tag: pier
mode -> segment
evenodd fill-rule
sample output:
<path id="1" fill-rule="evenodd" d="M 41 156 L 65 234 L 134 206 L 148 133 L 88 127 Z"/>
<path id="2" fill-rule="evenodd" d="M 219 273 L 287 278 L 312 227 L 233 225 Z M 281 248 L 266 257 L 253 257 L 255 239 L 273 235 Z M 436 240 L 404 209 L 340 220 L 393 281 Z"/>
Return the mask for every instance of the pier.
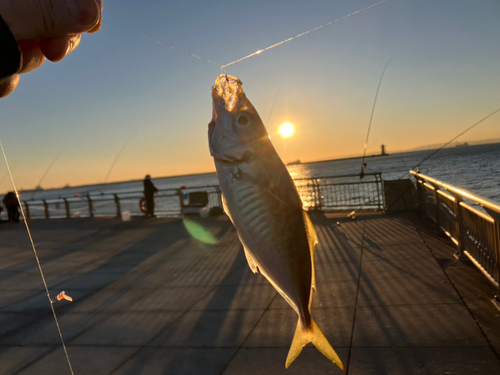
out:
<path id="1" fill-rule="evenodd" d="M 150 219 L 134 217 L 128 223 L 115 218 L 90 218 L 31 221 L 31 229 L 52 298 L 64 290 L 74 301 L 61 300 L 53 303 L 72 366 L 75 374 L 200 374 L 209 375 L 256 374 L 392 374 L 467 374 L 496 375 L 500 373 L 500 312 L 491 301 L 497 292 L 495 287 L 470 260 L 454 258 L 457 247 L 431 220 L 414 211 L 384 215 L 379 212 L 357 212 L 355 220 L 346 219 L 346 214 L 317 213 L 311 216 L 319 238 L 316 255 L 318 293 L 314 296 L 313 317 L 344 363 L 344 373 L 309 344 L 287 371 L 284 366 L 297 321 L 296 314 L 261 275 L 251 273 L 234 229 L 226 216 L 196 220 L 216 240 L 215 244 L 203 243 L 192 236 L 179 218 Z M 2 224 L 0 230 L 0 374 L 71 374 L 34 255 L 22 225 Z"/>

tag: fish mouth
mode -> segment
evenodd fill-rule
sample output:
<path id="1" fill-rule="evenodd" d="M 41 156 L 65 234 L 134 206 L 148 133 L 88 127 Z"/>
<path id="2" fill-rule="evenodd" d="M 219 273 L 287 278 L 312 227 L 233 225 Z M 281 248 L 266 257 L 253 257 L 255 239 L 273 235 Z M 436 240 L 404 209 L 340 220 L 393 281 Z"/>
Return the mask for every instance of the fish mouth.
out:
<path id="1" fill-rule="evenodd" d="M 216 79 L 215 84 L 212 88 L 212 95 L 214 107 L 214 111 L 218 112 L 217 111 L 223 108 L 229 112 L 232 112 L 236 108 L 238 103 L 240 102 L 239 97 L 243 94 L 242 86 L 242 82 L 236 77 L 224 74 L 220 74 Z"/>
<path id="2" fill-rule="evenodd" d="M 214 160 L 220 164 L 221 165 L 226 167 L 237 166 L 247 163 L 251 162 L 254 157 L 255 157 L 255 153 L 250 151 L 245 151 L 242 156 L 238 158 L 235 156 L 220 156 L 217 154 L 213 155 Z"/>

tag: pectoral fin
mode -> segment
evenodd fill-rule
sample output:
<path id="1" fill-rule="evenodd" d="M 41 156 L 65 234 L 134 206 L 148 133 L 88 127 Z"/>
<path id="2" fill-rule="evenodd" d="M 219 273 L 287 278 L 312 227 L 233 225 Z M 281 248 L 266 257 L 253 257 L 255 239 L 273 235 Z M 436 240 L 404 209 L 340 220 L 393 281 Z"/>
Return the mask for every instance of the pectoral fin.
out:
<path id="1" fill-rule="evenodd" d="M 314 256 L 315 246 L 318 242 L 317 235 L 312 222 L 308 214 L 304 211 L 302 211 L 307 235 L 308 239 L 311 258 L 312 272 L 311 288 L 317 293 L 316 284 L 315 267 L 314 260 Z M 312 296 L 310 302 L 312 304 Z"/>
<path id="2" fill-rule="evenodd" d="M 221 194 L 221 198 L 223 209 L 224 211 L 231 221 L 232 223 L 232 218 L 231 218 L 229 210 L 227 206 L 225 198 L 223 194 Z"/>
<path id="3" fill-rule="evenodd" d="M 248 250 L 247 250 L 244 245 L 243 247 L 248 264 L 253 273 L 258 273 L 258 267 L 255 261 Z"/>
<path id="4" fill-rule="evenodd" d="M 250 253 L 245 247 L 243 244 L 243 247 L 248 264 L 253 273 L 258 273 L 258 267 L 256 263 Z M 230 212 L 228 208 L 223 194 L 221 197 L 223 208 L 225 212 L 228 216 L 231 221 L 233 221 L 230 215 Z"/>

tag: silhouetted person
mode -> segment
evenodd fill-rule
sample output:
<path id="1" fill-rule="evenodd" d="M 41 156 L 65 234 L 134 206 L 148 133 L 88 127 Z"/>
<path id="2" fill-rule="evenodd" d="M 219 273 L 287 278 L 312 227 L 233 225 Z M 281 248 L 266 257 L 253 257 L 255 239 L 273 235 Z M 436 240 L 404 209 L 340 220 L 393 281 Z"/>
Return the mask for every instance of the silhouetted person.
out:
<path id="1" fill-rule="evenodd" d="M 8 192 L 3 199 L 3 202 L 6 208 L 7 209 L 9 222 L 14 223 L 18 223 L 20 214 L 19 213 L 19 203 L 15 193 L 13 192 Z"/>
<path id="2" fill-rule="evenodd" d="M 154 217 L 154 194 L 159 191 L 158 190 L 154 185 L 151 180 L 151 179 L 150 175 L 147 175 L 144 180 L 144 193 L 146 200 L 146 212 L 147 216 L 152 217 Z"/>

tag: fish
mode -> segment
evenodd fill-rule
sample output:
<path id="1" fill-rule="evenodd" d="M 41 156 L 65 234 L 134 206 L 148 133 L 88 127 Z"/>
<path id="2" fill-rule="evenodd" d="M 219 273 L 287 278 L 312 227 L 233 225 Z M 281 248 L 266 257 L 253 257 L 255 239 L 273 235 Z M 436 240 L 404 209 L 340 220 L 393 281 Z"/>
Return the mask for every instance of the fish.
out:
<path id="1" fill-rule="evenodd" d="M 285 364 L 286 369 L 297 358 L 304 346 L 311 342 L 323 355 L 343 369 L 341 360 L 311 316 L 313 293 L 317 291 L 314 264 L 314 250 L 318 241 L 314 227 L 308 215 L 303 208 L 302 202 L 291 177 L 272 144 L 266 129 L 256 110 L 246 96 L 242 88 L 242 82 L 236 77 L 223 74 L 218 76 L 212 90 L 212 119 L 208 126 L 209 149 L 214 161 L 222 193 L 222 201 L 224 209 L 234 226 L 241 242 L 249 266 L 253 273 L 260 272 L 295 311 L 298 316 L 298 322 Z"/>

